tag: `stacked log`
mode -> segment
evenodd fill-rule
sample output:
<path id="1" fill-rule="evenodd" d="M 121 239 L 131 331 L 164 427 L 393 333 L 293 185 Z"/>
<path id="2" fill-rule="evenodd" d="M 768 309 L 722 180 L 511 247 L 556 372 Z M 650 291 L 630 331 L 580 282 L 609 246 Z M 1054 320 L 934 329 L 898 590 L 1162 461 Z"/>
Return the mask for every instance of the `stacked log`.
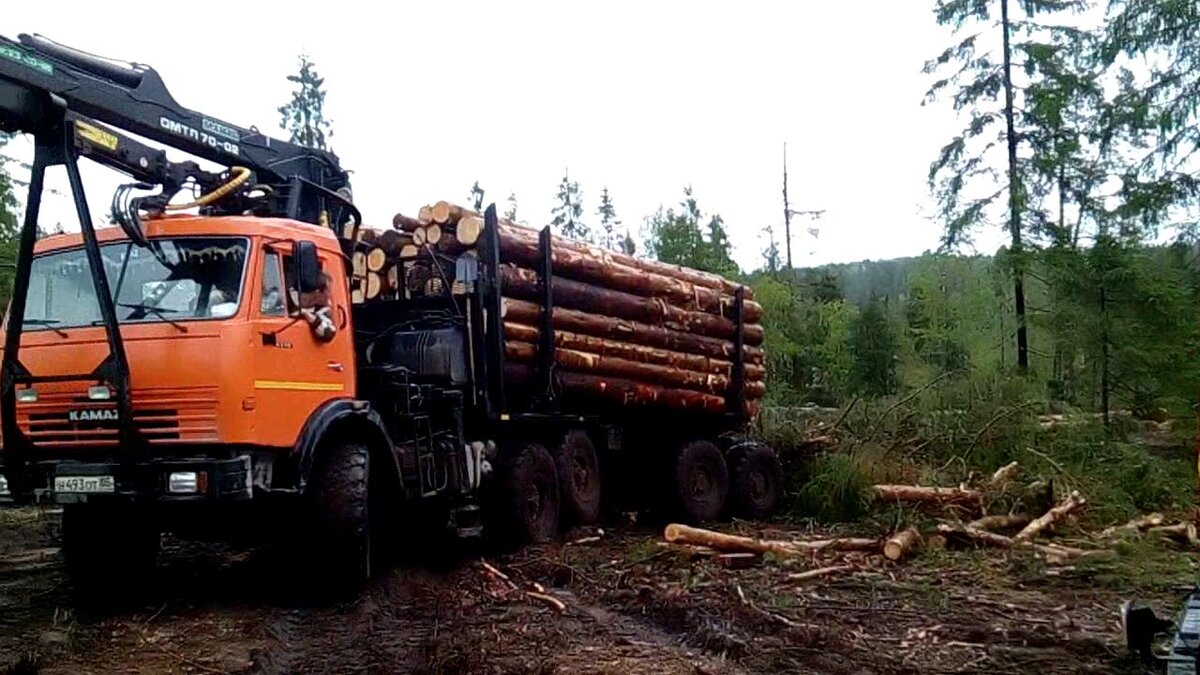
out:
<path id="1" fill-rule="evenodd" d="M 762 307 L 754 301 L 752 289 L 718 275 L 627 255 L 556 235 L 551 245 L 554 382 L 563 394 L 618 403 L 723 412 L 736 400 L 734 383 L 741 373 L 746 414 L 755 415 L 765 391 Z M 468 292 L 471 281 L 456 278 L 464 256 L 474 259 L 485 227 L 482 215 L 450 202 L 441 201 L 420 208 L 415 217 L 396 213 L 391 231 L 359 234 L 361 260 L 356 252 L 353 275 L 362 279 L 362 302 L 383 298 L 450 297 Z M 506 377 L 530 382 L 539 372 L 544 291 L 540 283 L 540 231 L 501 218 L 498 229 Z M 736 294 L 742 292 L 740 337 Z M 735 341 L 742 341 L 741 363 Z"/>

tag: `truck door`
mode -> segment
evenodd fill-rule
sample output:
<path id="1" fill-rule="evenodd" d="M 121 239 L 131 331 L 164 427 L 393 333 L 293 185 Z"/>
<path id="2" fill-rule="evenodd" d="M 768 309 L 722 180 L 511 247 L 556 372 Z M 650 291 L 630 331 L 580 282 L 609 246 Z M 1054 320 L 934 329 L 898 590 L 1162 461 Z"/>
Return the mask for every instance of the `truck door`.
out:
<path id="1" fill-rule="evenodd" d="M 301 317 L 297 295 L 291 291 L 291 254 L 281 246 L 264 246 L 261 252 L 255 306 L 252 368 L 258 437 L 263 444 L 289 446 L 294 442 L 300 429 L 311 413 L 328 400 L 354 396 L 352 338 L 346 319 L 348 312 L 337 284 L 338 274 L 330 274 L 329 315 L 338 329 L 330 341 L 318 339 L 308 321 Z M 335 270 L 335 262 L 325 250 L 319 252 L 323 272 Z"/>

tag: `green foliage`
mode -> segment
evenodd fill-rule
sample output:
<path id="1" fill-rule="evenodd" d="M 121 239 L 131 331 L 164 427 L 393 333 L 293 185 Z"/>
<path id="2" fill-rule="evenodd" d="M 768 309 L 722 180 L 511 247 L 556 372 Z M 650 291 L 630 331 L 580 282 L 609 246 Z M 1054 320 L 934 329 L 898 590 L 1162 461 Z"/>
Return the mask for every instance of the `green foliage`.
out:
<path id="1" fill-rule="evenodd" d="M 324 116 L 324 106 L 326 93 L 323 88 L 325 79 L 319 76 L 312 61 L 304 53 L 299 56 L 299 73 L 287 77 L 288 81 L 299 85 L 293 93 L 291 101 L 276 110 L 281 114 L 281 126 L 290 133 L 290 141 L 308 147 L 327 150 L 327 138 L 333 137 L 332 122 Z"/>
<path id="2" fill-rule="evenodd" d="M 882 302 L 874 298 L 858 315 L 852 323 L 849 344 L 852 356 L 851 382 L 856 393 L 871 397 L 885 396 L 895 392 L 897 385 L 896 367 L 898 347 L 894 329 L 888 319 Z"/>
<path id="3" fill-rule="evenodd" d="M 701 225 L 703 217 L 691 187 L 684 188 L 684 198 L 680 205 L 681 209 L 678 213 L 672 208 L 665 211 L 660 207 L 656 213 L 647 219 L 648 238 L 646 244 L 647 253 L 658 260 L 733 277 L 740 273 L 738 266 L 732 259 L 731 248 L 722 217 L 718 214 L 711 215 L 706 226 Z"/>
<path id="4" fill-rule="evenodd" d="M 850 453 L 831 453 L 818 456 L 805 476 L 805 482 L 796 492 L 794 507 L 796 514 L 828 523 L 854 521 L 866 514 L 870 505 L 869 489 L 872 482 L 866 469 L 858 458 Z"/>
<path id="5" fill-rule="evenodd" d="M 578 183 L 570 181 L 568 175 L 564 174 L 555 197 L 558 202 L 552 210 L 552 225 L 562 236 L 587 242 L 595 243 L 594 236 L 590 229 L 582 220 L 582 210 L 581 195 Z"/>
<path id="6" fill-rule="evenodd" d="M 513 222 L 517 222 L 517 199 L 514 192 L 510 191 L 510 194 L 506 200 L 507 206 L 504 212 L 503 217 Z"/>
<path id="7" fill-rule="evenodd" d="M 16 196 L 14 183 L 6 168 L 4 159 L 0 156 L 0 304 L 6 305 L 13 285 L 16 260 L 19 247 L 20 226 L 18 216 L 19 203 Z M 9 134 L 0 133 L 0 150 L 14 137 Z"/>

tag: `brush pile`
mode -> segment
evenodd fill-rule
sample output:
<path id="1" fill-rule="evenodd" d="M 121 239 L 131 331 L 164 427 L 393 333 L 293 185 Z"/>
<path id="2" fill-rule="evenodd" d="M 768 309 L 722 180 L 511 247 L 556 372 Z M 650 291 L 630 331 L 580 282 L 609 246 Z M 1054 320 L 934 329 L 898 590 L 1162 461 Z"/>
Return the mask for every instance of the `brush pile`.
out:
<path id="1" fill-rule="evenodd" d="M 762 306 L 754 301 L 752 289 L 715 274 L 636 257 L 556 235 L 551 238 L 551 251 L 555 380 L 564 397 L 720 413 L 728 411 L 738 369 L 744 375 L 744 414 L 755 416 L 765 391 Z M 421 208 L 416 217 L 396 214 L 391 231 L 360 230 L 360 245 L 353 258 L 354 302 L 462 296 L 470 292 L 484 234 L 484 218 L 471 210 L 443 201 Z M 532 381 L 536 376 L 545 293 L 537 273 L 541 264 L 540 231 L 500 219 L 498 229 L 506 381 Z M 737 362 L 739 290 L 741 322 L 742 358 Z"/>

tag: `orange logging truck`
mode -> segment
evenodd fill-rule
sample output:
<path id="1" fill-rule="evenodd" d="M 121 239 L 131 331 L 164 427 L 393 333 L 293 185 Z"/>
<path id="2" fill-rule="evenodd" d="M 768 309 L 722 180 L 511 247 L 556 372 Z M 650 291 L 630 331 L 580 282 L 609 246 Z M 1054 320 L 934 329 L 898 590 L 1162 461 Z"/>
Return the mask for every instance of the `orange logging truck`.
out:
<path id="1" fill-rule="evenodd" d="M 774 451 L 744 435 L 764 393 L 761 312 L 749 289 L 714 275 L 606 252 L 498 219 L 494 204 L 480 214 L 441 203 L 370 238 L 352 201 L 348 176 L 332 153 L 281 141 L 179 106 L 154 69 L 102 59 L 34 35 L 0 39 L 0 131 L 30 134 L 36 147 L 0 364 L 0 503 L 61 503 L 66 564 L 79 589 L 108 589 L 152 569 L 165 531 L 230 535 L 240 528 L 302 541 L 316 579 L 359 587 L 400 540 L 400 528 L 418 517 L 460 537 L 500 533 L 504 541 L 547 542 L 567 523 L 595 523 L 603 501 L 668 507 L 674 517 L 699 523 L 729 514 L 762 519 L 777 506 L 783 477 Z M 69 180 L 80 232 L 38 238 L 39 211 L 46 169 L 62 166 Z M 113 195 L 110 226 L 95 228 L 78 167 L 81 156 L 133 178 Z M 126 134 L 134 134 L 220 166 L 211 172 L 193 161 L 175 161 Z"/>

